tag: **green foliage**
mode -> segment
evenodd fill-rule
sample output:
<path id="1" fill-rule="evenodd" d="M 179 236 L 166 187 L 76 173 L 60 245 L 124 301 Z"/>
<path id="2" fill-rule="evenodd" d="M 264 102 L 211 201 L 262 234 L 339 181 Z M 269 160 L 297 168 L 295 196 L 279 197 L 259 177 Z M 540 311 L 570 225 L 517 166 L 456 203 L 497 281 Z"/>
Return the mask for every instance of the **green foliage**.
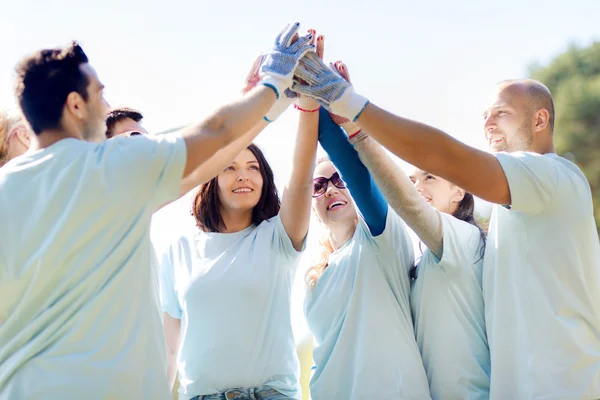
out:
<path id="1" fill-rule="evenodd" d="M 582 170 L 589 181 L 593 194 L 596 225 L 600 233 L 600 42 L 595 42 L 584 48 L 573 46 L 546 65 L 532 68 L 531 77 L 540 81 L 547 85 L 553 95 L 557 117 L 555 124 L 555 142 L 557 153 L 575 162 Z"/>

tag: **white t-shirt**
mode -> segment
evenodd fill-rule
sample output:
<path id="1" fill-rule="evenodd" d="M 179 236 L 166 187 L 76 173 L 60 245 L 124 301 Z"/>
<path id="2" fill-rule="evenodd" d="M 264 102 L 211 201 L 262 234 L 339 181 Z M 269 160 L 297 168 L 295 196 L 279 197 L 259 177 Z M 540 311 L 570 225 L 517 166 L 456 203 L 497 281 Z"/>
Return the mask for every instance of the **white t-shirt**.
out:
<path id="1" fill-rule="evenodd" d="M 342 399 L 347 400 L 410 399 L 421 400 L 430 398 L 429 389 L 419 350 L 415 340 L 409 302 L 410 286 L 408 272 L 414 261 L 412 245 L 403 222 L 393 210 L 389 208 L 384 232 L 376 238 L 372 236 L 365 222 L 361 219 L 352 238 L 330 255 L 328 266 L 318 280 L 313 290 L 307 292 L 304 305 L 306 318 L 315 340 L 313 355 L 315 368 L 310 384 L 312 400 Z"/>
<path id="2" fill-rule="evenodd" d="M 300 371 L 291 324 L 291 294 L 294 276 L 301 254 L 295 250 L 278 215 L 257 225 L 253 225 L 239 232 L 226 234 L 201 232 L 197 227 L 193 234 L 183 236 L 166 251 L 161 267 L 161 299 L 163 308 L 171 317 L 181 319 L 181 335 L 177 361 L 180 385 L 179 400 L 185 400 L 200 395 L 212 394 L 239 387 L 252 388 L 269 386 L 295 399 L 301 399 L 299 380 Z"/>
<path id="3" fill-rule="evenodd" d="M 483 264 L 482 249 L 483 244 L 478 227 L 441 212 L 443 228 L 443 251 L 441 261 L 427 248 L 416 270 L 416 278 L 412 283 L 410 300 L 415 329 L 415 333 L 429 382 L 432 399 L 488 399 L 490 382 L 490 355 L 487 341 L 484 317 L 484 303 L 482 287 L 482 268 Z"/>
<path id="4" fill-rule="evenodd" d="M 103 399 L 111 398 L 166 399 L 169 395 L 166 373 L 166 354 L 154 274 L 150 265 L 149 225 L 152 214 L 160 204 L 177 197 L 186 157 L 186 148 L 182 138 L 139 136 L 134 138 L 116 138 L 100 144 L 73 139 L 64 139 L 44 149 L 16 158 L 0 169 L 0 315 L 0 398 Z"/>
<path id="5" fill-rule="evenodd" d="M 523 152 L 496 154 L 510 185 L 511 208 L 496 205 L 493 209 L 484 264 L 483 285 L 486 308 L 486 322 L 491 354 L 491 398 L 496 399 L 600 399 L 600 246 L 593 216 L 593 208 L 589 184 L 577 166 L 565 159 L 554 154 L 541 155 Z"/>

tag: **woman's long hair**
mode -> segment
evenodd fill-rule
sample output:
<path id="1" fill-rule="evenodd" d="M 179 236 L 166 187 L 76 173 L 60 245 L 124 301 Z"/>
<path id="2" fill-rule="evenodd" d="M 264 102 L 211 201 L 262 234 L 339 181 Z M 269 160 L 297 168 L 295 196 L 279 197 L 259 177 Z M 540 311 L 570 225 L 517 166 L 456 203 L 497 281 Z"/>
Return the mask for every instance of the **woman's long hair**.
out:
<path id="1" fill-rule="evenodd" d="M 329 262 L 329 256 L 335 251 L 329 237 L 329 232 L 325 232 L 319 241 L 319 245 L 318 249 L 319 253 L 319 258 L 307 271 L 305 275 L 305 281 L 308 287 L 313 288 L 322 274 L 328 266 Z M 330 161 L 326 156 L 318 159 L 315 166 L 317 166 L 322 163 Z"/>
<path id="2" fill-rule="evenodd" d="M 8 146 L 8 135 L 11 129 L 18 123 L 23 119 L 19 114 L 15 114 L 5 111 L 0 110 L 0 167 L 2 167 L 5 163 L 9 161 Z"/>
<path id="3" fill-rule="evenodd" d="M 219 232 L 219 227 L 225 225 L 220 210 L 220 200 L 218 194 L 218 177 L 214 177 L 211 181 L 202 184 L 194 198 L 192 209 L 192 214 L 196 220 L 196 224 L 203 232 Z M 274 179 L 274 175 L 272 170 L 260 148 L 253 144 L 251 144 L 246 148 L 251 151 L 258 161 L 260 171 L 263 181 L 261 196 L 257 204 L 253 209 L 252 216 L 252 223 L 257 226 L 263 221 L 271 218 L 277 215 L 280 209 L 280 201 Z"/>

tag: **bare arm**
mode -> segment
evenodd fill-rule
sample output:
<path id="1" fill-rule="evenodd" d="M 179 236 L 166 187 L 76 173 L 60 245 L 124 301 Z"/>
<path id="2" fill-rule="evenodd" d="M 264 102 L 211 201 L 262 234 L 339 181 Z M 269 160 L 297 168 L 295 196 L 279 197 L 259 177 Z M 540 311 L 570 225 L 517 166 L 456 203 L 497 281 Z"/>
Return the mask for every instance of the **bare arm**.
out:
<path id="1" fill-rule="evenodd" d="M 361 160 L 369 170 L 376 183 L 386 198 L 389 204 L 435 255 L 440 259 L 443 251 L 443 230 L 441 216 L 438 211 L 426 203 L 417 191 L 408 177 L 402 170 L 387 154 L 381 145 L 364 133 L 360 133 L 351 140 Z"/>
<path id="2" fill-rule="evenodd" d="M 240 152 L 248 146 L 252 141 L 269 123 L 262 118 L 253 128 L 213 155 L 206 163 L 206 168 L 202 166 L 198 168 L 181 181 L 180 197 L 184 195 L 196 187 L 222 172 Z M 205 180 L 206 175 L 215 172 L 213 176 Z"/>
<path id="3" fill-rule="evenodd" d="M 210 180 L 225 168 L 237 154 L 232 151 L 232 147 L 244 149 L 266 125 L 258 124 L 276 100 L 276 93 L 270 88 L 261 84 L 238 100 L 220 108 L 205 120 L 182 130 L 181 135 L 185 141 L 187 149 L 187 159 L 183 176 L 183 181 L 191 177 L 192 182 L 188 181 L 184 184 L 192 188 Z"/>
<path id="4" fill-rule="evenodd" d="M 310 220 L 313 180 L 313 173 L 316 160 L 316 154 L 318 139 L 318 126 L 319 112 L 300 112 L 293 158 L 292 172 L 284 191 L 280 215 L 282 223 L 296 250 L 300 251 L 307 234 Z"/>
<path id="5" fill-rule="evenodd" d="M 481 198 L 497 204 L 507 205 L 511 203 L 510 191 L 506 177 L 500 164 L 494 156 L 466 145 L 439 130 L 420 123 L 396 116 L 374 105 L 370 102 L 359 116 L 356 122 L 381 144 L 393 153 L 409 163 L 443 178 L 459 186 Z"/>
<path id="6" fill-rule="evenodd" d="M 167 375 L 169 387 L 172 390 L 177 373 L 177 363 L 176 363 L 180 340 L 181 320 L 171 317 L 168 313 L 164 312 L 163 315 L 163 326 L 165 335 L 167 351 Z"/>

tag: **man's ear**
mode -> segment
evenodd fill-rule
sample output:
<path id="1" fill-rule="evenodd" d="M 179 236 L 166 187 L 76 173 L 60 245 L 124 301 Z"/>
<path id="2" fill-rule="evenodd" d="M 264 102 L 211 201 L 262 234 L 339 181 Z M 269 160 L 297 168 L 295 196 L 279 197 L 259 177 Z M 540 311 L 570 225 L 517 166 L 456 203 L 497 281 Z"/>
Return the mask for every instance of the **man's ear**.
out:
<path id="1" fill-rule="evenodd" d="M 63 108 L 63 112 L 67 111 L 66 112 L 79 120 L 85 119 L 87 115 L 87 110 L 85 106 L 85 101 L 79 93 L 75 92 L 71 92 L 67 97 L 65 104 Z"/>
<path id="2" fill-rule="evenodd" d="M 550 117 L 548 110 L 544 108 L 537 110 L 535 114 L 535 131 L 537 132 L 542 131 L 548 128 Z"/>

